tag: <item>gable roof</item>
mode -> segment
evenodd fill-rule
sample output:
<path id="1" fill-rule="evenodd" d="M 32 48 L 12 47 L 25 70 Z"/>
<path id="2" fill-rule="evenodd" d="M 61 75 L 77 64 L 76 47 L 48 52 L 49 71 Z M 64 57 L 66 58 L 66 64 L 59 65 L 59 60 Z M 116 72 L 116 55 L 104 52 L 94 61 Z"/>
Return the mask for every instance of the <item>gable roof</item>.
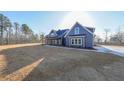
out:
<path id="1" fill-rule="evenodd" d="M 60 30 L 60 29 L 56 31 L 57 30 L 51 30 L 51 32 L 47 35 L 45 36 L 48 37 L 54 37 L 58 38 L 62 37 L 66 37 L 73 28 L 74 26 L 78 24 L 79 25 L 83 28 L 88 32 L 91 34 L 93 34 L 95 30 L 95 28 L 91 27 L 82 26 L 80 23 L 76 22 L 71 28 L 72 29 L 64 29 Z M 54 33 L 55 35 L 56 36 L 52 36 L 49 34 Z"/>
<path id="2" fill-rule="evenodd" d="M 95 29 L 96 28 L 90 27 L 88 27 L 84 26 L 93 33 L 94 33 Z"/>
<path id="3" fill-rule="evenodd" d="M 47 35 L 45 36 L 48 37 L 52 37 L 51 35 L 52 32 L 53 34 L 54 32 L 55 36 L 52 36 L 58 38 L 59 38 L 64 36 L 69 30 L 70 29 L 66 29 L 60 30 L 60 29 L 56 31 L 55 30 L 51 30 L 51 32 Z"/>
<path id="4" fill-rule="evenodd" d="M 56 32 L 59 38 L 60 37 L 64 35 L 68 32 L 66 31 L 69 31 L 69 29 L 65 29 L 61 30 L 60 29 L 57 31 Z"/>
<path id="5" fill-rule="evenodd" d="M 66 37 L 73 28 L 74 26 L 78 24 L 79 25 L 91 34 L 93 34 L 93 33 L 95 29 L 96 28 L 90 27 L 82 26 L 80 23 L 76 22 L 66 34 L 65 37 Z"/>
<path id="6" fill-rule="evenodd" d="M 52 31 L 48 34 L 51 35 L 53 33 L 56 37 L 57 35 L 56 30 L 50 30 Z"/>

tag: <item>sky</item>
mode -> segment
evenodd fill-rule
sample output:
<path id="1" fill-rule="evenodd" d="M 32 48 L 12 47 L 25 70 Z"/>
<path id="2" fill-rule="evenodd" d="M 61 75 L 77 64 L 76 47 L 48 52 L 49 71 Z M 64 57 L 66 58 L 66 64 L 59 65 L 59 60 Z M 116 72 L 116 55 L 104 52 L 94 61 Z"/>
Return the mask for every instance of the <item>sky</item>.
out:
<path id="1" fill-rule="evenodd" d="M 86 26 L 95 27 L 95 34 L 99 35 L 99 36 L 103 37 L 104 30 L 105 28 L 110 29 L 111 34 L 112 33 L 116 30 L 119 25 L 124 25 L 124 12 L 114 11 L 115 12 L 110 11 L 104 12 L 97 11 L 91 12 L 90 11 L 86 12 L 87 11 L 79 12 L 71 12 L 65 11 L 67 12 L 61 11 L 28 11 L 24 11 L 26 12 L 20 11 L 2 11 L 1 13 L 8 17 L 12 22 L 19 22 L 17 23 L 21 24 L 25 23 L 29 25 L 30 27 L 34 32 L 40 34 L 38 33 L 45 32 L 43 33 L 47 34 L 53 29 L 57 30 L 58 29 L 65 29 L 69 28 L 70 29 L 76 21 L 77 21 L 83 25 Z"/>

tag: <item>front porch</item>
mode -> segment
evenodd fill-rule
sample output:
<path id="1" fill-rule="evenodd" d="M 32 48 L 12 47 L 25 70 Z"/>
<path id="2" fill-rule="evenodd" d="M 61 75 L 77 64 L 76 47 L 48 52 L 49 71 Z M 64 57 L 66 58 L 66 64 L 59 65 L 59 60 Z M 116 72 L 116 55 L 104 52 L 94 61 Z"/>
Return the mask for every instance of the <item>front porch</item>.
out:
<path id="1" fill-rule="evenodd" d="M 60 38 L 46 38 L 45 43 L 48 45 L 57 45 L 61 46 L 62 44 L 62 39 Z"/>

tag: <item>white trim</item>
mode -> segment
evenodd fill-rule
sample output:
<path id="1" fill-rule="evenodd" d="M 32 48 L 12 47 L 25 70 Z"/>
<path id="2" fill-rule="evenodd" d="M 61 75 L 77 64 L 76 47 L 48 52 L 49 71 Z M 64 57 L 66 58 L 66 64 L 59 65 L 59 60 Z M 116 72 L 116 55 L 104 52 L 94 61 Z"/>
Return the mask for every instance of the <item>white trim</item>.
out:
<path id="1" fill-rule="evenodd" d="M 75 42 L 74 38 L 71 38 L 71 45 L 73 45 L 74 45 L 74 40 Z M 72 40 L 73 40 L 73 44 L 72 44 Z"/>
<path id="2" fill-rule="evenodd" d="M 71 37 L 86 37 L 84 36 L 68 36 Z"/>
<path id="3" fill-rule="evenodd" d="M 75 45 L 75 46 L 82 46 L 85 47 L 85 41 L 84 38 L 70 38 L 70 40 L 71 42 L 70 42 L 70 45 L 72 46 L 72 45 Z M 79 45 L 79 40 L 81 40 Z M 72 40 L 73 40 L 73 44 L 72 44 Z M 75 43 L 75 41 L 77 42 Z M 77 40 L 77 41 L 76 40 Z"/>
<path id="4" fill-rule="evenodd" d="M 71 45 L 82 45 L 82 38 L 71 38 Z M 81 40 L 81 43 L 79 44 L 79 40 Z M 73 44 L 72 44 L 72 40 L 74 40 Z M 77 41 L 76 41 L 77 40 Z M 76 42 L 75 41 L 76 41 Z"/>
<path id="5" fill-rule="evenodd" d="M 85 28 L 87 27 L 81 26 L 91 34 L 92 34 L 94 33 L 89 30 L 90 29 Z"/>
<path id="6" fill-rule="evenodd" d="M 65 37 L 69 34 L 72 29 L 77 23 L 77 21 L 66 34 L 64 37 Z"/>
<path id="7" fill-rule="evenodd" d="M 66 29 L 66 30 L 60 37 L 62 36 L 70 30 L 68 29 Z M 64 37 L 65 37 L 65 36 L 64 35 Z"/>
<path id="8" fill-rule="evenodd" d="M 80 25 L 91 34 L 93 34 L 93 32 L 92 32 L 84 26 L 82 26 L 79 22 L 78 24 Z M 91 27 L 90 26 L 90 28 L 91 28 Z"/>
<path id="9" fill-rule="evenodd" d="M 86 40 L 85 42 L 85 36 L 68 36 L 69 40 L 69 46 L 71 46 L 71 39 L 74 38 L 82 38 L 82 44 L 83 48 L 85 48 L 85 44 Z"/>

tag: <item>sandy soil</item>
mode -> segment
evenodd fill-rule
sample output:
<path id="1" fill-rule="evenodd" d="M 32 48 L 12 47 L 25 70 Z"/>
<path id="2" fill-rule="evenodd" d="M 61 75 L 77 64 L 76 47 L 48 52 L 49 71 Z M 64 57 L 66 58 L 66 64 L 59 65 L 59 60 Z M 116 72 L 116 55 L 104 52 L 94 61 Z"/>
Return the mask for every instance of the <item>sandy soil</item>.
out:
<path id="1" fill-rule="evenodd" d="M 47 81 L 54 80 L 102 80 L 124 80 L 124 58 L 115 55 L 103 53 L 101 53 L 93 51 L 87 51 L 75 49 L 61 48 L 47 46 L 43 46 L 38 43 L 39 44 L 22 44 L 14 45 L 0 46 L 0 80 L 49 80 Z"/>

